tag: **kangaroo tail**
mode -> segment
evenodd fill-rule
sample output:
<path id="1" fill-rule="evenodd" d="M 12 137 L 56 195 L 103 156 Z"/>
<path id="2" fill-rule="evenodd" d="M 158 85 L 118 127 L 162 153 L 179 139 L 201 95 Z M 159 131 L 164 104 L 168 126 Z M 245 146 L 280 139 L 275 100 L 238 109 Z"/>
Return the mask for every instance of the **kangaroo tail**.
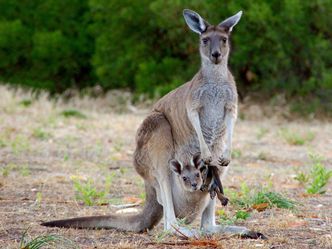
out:
<path id="1" fill-rule="evenodd" d="M 157 201 L 155 189 L 146 183 L 145 187 L 146 191 L 146 196 L 145 205 L 143 209 L 139 214 L 131 215 L 119 215 L 97 216 L 83 217 L 68 219 L 51 221 L 42 223 L 41 225 L 51 227 L 64 227 L 68 228 L 89 229 L 116 229 L 124 231 L 143 232 L 154 227 L 158 223 L 162 217 L 163 212 L 163 208 Z"/>

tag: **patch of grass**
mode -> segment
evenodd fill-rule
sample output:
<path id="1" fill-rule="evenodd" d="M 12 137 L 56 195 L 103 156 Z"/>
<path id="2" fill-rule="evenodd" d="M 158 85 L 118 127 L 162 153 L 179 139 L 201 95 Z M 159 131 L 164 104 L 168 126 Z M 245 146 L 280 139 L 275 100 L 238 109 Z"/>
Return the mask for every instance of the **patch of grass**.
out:
<path id="1" fill-rule="evenodd" d="M 86 115 L 79 111 L 74 109 L 66 109 L 68 110 L 64 110 L 59 114 L 62 116 L 66 118 L 71 118 L 71 117 L 83 119 L 86 119 L 87 117 Z"/>
<path id="2" fill-rule="evenodd" d="M 260 152 L 257 157 L 257 159 L 265 161 L 268 160 L 268 154 L 264 153 L 265 152 Z"/>
<path id="3" fill-rule="evenodd" d="M 273 192 L 271 191 L 267 192 L 263 190 L 258 192 L 252 197 L 252 205 L 256 205 L 264 203 L 268 203 L 269 207 L 276 207 L 286 209 L 293 209 L 295 206 L 295 202 L 285 197 L 279 193 Z"/>
<path id="4" fill-rule="evenodd" d="M 240 219 L 245 220 L 251 216 L 249 212 L 242 210 L 240 210 L 236 212 L 235 216 L 238 221 Z"/>
<path id="5" fill-rule="evenodd" d="M 283 196 L 282 194 L 272 191 L 268 188 L 263 188 L 259 189 L 251 188 L 244 183 L 240 185 L 241 187 L 240 191 L 231 191 L 226 188 L 225 191 L 225 195 L 230 198 L 230 202 L 238 208 L 243 209 L 249 209 L 262 203 L 266 204 L 266 208 L 279 207 L 277 208 L 291 209 L 295 208 L 295 202 Z"/>
<path id="6" fill-rule="evenodd" d="M 25 164 L 26 165 L 22 165 L 20 168 L 20 170 L 19 170 L 21 175 L 24 176 L 29 176 L 31 172 L 30 173 L 30 169 L 29 166 Z"/>
<path id="7" fill-rule="evenodd" d="M 72 177 L 73 184 L 76 191 L 76 199 L 83 202 L 86 205 L 90 206 L 103 204 L 109 202 L 106 200 L 106 196 L 109 191 L 110 187 L 111 189 L 111 184 L 115 175 L 116 174 L 111 174 L 113 175 L 108 175 L 105 180 L 105 186 L 104 190 L 100 191 L 94 186 L 94 182 L 91 178 L 84 182 L 78 179 L 78 177 Z"/>
<path id="8" fill-rule="evenodd" d="M 17 155 L 25 151 L 28 151 L 30 149 L 30 145 L 29 141 L 26 136 L 22 135 L 17 135 L 11 142 L 10 147 L 11 145 L 12 152 L 16 155 Z"/>
<path id="9" fill-rule="evenodd" d="M 7 145 L 6 141 L 0 138 L 0 148 L 3 148 L 7 146 Z"/>
<path id="10" fill-rule="evenodd" d="M 235 223 L 236 221 L 245 220 L 249 218 L 251 216 L 249 212 L 244 210 L 239 210 L 234 213 L 236 214 L 234 214 L 227 212 L 223 209 L 219 209 L 216 214 L 218 218 L 219 223 L 223 224 L 224 225 L 231 225 Z"/>
<path id="11" fill-rule="evenodd" d="M 307 174 L 303 172 L 298 172 L 296 176 L 293 178 L 296 180 L 302 185 L 305 185 L 307 182 L 308 184 L 309 178 L 308 174 Z"/>
<path id="12" fill-rule="evenodd" d="M 313 132 L 308 132 L 305 134 L 301 134 L 295 131 L 292 131 L 288 129 L 284 128 L 282 128 L 279 133 L 280 133 L 281 136 L 288 144 L 293 145 L 303 145 L 306 143 L 310 142 L 314 139 L 315 135 Z"/>
<path id="13" fill-rule="evenodd" d="M 36 198 L 35 202 L 39 207 L 41 205 L 42 199 L 42 193 L 41 192 L 37 192 L 36 194 Z"/>
<path id="14" fill-rule="evenodd" d="M 50 234 L 42 235 L 36 237 L 32 239 L 28 239 L 27 232 L 29 230 L 26 230 L 21 237 L 20 246 L 21 249 L 30 249 L 49 248 L 78 248 L 76 244 L 72 241 L 62 236 L 54 234 Z"/>
<path id="15" fill-rule="evenodd" d="M 76 199 L 83 202 L 84 204 L 88 206 L 92 206 L 97 204 L 104 203 L 105 201 L 106 192 L 104 191 L 98 191 L 96 187 L 94 186 L 94 182 L 92 179 L 88 179 L 86 182 L 82 182 L 82 181 L 76 178 L 72 178 L 72 179 L 76 193 Z"/>
<path id="16" fill-rule="evenodd" d="M 1 173 L 3 177 L 8 177 L 11 171 L 12 171 L 17 167 L 16 165 L 11 163 L 12 164 L 7 164 L 6 166 L 1 169 Z"/>
<path id="17" fill-rule="evenodd" d="M 256 138 L 260 140 L 261 139 L 267 134 L 269 130 L 266 128 L 260 127 L 262 128 L 259 128 L 256 134 Z"/>
<path id="18" fill-rule="evenodd" d="M 20 105 L 24 107 L 28 107 L 32 105 L 31 104 L 34 102 L 30 99 L 24 99 L 20 101 L 19 104 Z"/>
<path id="19" fill-rule="evenodd" d="M 332 176 L 332 170 L 328 170 L 322 162 L 323 158 L 316 154 L 311 154 L 308 155 L 311 159 L 313 164 L 311 168 L 310 173 L 299 172 L 295 178 L 297 180 L 303 185 L 306 187 L 306 192 L 309 194 L 323 194 L 327 191 L 323 189 L 328 183 L 330 179 Z"/>
<path id="20" fill-rule="evenodd" d="M 242 155 L 242 153 L 240 149 L 233 149 L 232 152 L 232 158 L 240 158 Z"/>
<path id="21" fill-rule="evenodd" d="M 45 140 L 51 137 L 51 134 L 47 132 L 46 132 L 41 128 L 37 128 L 33 130 L 32 135 L 34 137 L 41 140 Z"/>

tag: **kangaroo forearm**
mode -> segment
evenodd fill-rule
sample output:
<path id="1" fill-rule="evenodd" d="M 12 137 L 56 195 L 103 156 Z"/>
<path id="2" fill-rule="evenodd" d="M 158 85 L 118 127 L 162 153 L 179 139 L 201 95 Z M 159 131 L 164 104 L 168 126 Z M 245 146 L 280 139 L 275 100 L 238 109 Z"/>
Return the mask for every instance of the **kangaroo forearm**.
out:
<path id="1" fill-rule="evenodd" d="M 205 154 L 209 153 L 210 155 L 210 152 L 208 146 L 205 141 L 201 128 L 199 117 L 199 115 L 197 111 L 192 109 L 187 108 L 187 112 L 189 120 L 191 123 L 191 124 L 195 131 L 199 141 L 200 151 L 202 152 L 203 156 L 208 156 Z"/>

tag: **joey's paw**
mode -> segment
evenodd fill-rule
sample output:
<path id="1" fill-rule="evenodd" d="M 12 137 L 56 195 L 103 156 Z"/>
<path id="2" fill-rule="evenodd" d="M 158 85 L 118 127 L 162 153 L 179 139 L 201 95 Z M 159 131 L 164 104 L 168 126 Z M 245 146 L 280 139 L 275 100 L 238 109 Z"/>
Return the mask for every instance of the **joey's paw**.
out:
<path id="1" fill-rule="evenodd" d="M 208 185 L 204 184 L 203 184 L 200 189 L 203 193 L 204 192 L 208 190 Z"/>
<path id="2" fill-rule="evenodd" d="M 226 197 L 222 197 L 224 198 L 220 199 L 220 201 L 222 205 L 223 206 L 227 206 L 227 205 L 229 201 L 230 200 Z"/>
<path id="3" fill-rule="evenodd" d="M 204 163 L 204 164 L 209 165 L 212 161 L 212 156 L 205 156 L 207 157 L 203 157 L 202 159 Z"/>
<path id="4" fill-rule="evenodd" d="M 218 165 L 221 166 L 225 167 L 229 165 L 230 161 L 231 160 L 223 157 L 220 157 L 218 160 Z"/>
<path id="5" fill-rule="evenodd" d="M 267 240 L 268 238 L 266 236 L 259 232 L 251 231 L 250 230 L 240 235 L 240 238 L 247 239 L 260 239 Z"/>

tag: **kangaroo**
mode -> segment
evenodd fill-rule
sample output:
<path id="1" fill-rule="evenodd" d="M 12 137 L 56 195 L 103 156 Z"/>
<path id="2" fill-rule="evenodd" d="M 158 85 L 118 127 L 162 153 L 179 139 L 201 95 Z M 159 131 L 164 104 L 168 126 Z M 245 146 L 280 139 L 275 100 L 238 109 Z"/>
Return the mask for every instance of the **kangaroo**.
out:
<path id="1" fill-rule="evenodd" d="M 163 217 L 165 230 L 192 236 L 202 231 L 206 233 L 232 233 L 254 238 L 263 237 L 258 233 L 252 232 L 244 227 L 215 225 L 215 197 L 212 201 L 207 192 L 197 191 L 188 191 L 179 181 L 179 177 L 172 173 L 169 163 L 173 159 L 186 165 L 192 161 L 195 153 L 200 152 L 205 163 L 211 163 L 215 165 L 226 165 L 230 164 L 232 138 L 234 126 L 237 115 L 237 92 L 235 82 L 232 75 L 228 69 L 228 59 L 230 48 L 229 40 L 232 29 L 240 20 L 242 11 L 226 19 L 216 26 L 211 25 L 195 12 L 186 9 L 183 13 L 186 22 L 190 29 L 200 35 L 201 68 L 192 80 L 167 94 L 154 105 L 153 109 L 138 129 L 136 136 L 136 149 L 134 153 L 134 165 L 137 172 L 145 181 L 146 198 L 145 205 L 141 213 L 129 216 L 118 216 L 114 215 L 77 218 L 43 223 L 42 225 L 49 226 L 85 228 L 113 228 L 126 231 L 142 232 L 153 228 Z M 191 223 L 197 216 L 201 216 L 201 231 L 187 229 L 178 225 L 177 218 L 186 218 L 186 222 Z M 221 176 L 227 172 L 222 166 L 219 171 Z"/>

